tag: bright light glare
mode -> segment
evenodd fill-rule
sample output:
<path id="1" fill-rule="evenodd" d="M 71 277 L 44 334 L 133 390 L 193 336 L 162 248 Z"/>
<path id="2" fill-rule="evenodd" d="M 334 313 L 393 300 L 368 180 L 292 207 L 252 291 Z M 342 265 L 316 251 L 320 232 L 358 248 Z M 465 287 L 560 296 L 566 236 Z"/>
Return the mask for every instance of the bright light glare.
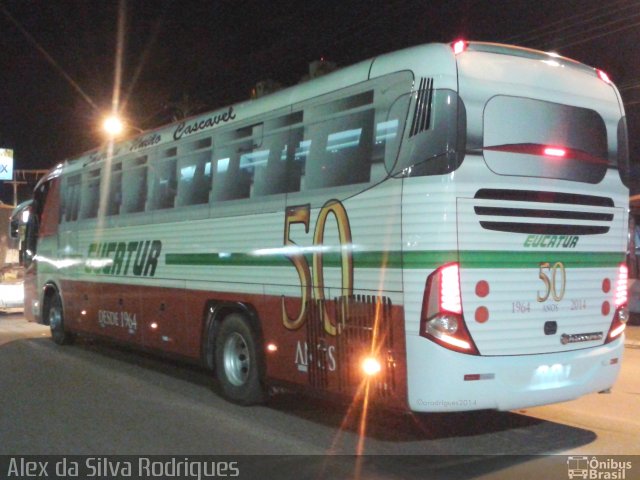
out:
<path id="1" fill-rule="evenodd" d="M 438 338 L 441 340 L 456 347 L 467 350 L 471 350 L 471 345 L 467 342 L 465 341 L 449 335 L 443 334 Z"/>
<path id="2" fill-rule="evenodd" d="M 110 116 L 105 119 L 103 123 L 103 127 L 107 134 L 111 136 L 115 136 L 119 135 L 123 132 L 124 128 L 123 122 L 116 116 Z"/>
<path id="3" fill-rule="evenodd" d="M 566 150 L 561 148 L 550 147 L 546 147 L 544 150 L 544 154 L 548 156 L 560 157 L 564 157 L 566 154 Z"/>
<path id="4" fill-rule="evenodd" d="M 466 49 L 466 42 L 463 40 L 459 40 L 455 42 L 454 42 L 452 46 L 453 48 L 454 54 L 457 55 L 464 52 Z"/>
<path id="5" fill-rule="evenodd" d="M 609 336 L 611 339 L 615 338 L 621 334 L 623 333 L 626 328 L 626 323 L 625 325 L 624 323 L 620 325 L 613 330 L 611 332 Z"/>
<path id="6" fill-rule="evenodd" d="M 600 79 L 604 81 L 605 83 L 610 84 L 612 83 L 608 75 L 603 71 L 598 69 L 597 72 L 598 75 Z"/>
<path id="7" fill-rule="evenodd" d="M 377 374 L 381 371 L 381 365 L 379 361 L 375 358 L 371 357 L 368 357 L 363 360 L 362 364 L 362 368 L 364 372 L 367 376 L 373 376 Z"/>

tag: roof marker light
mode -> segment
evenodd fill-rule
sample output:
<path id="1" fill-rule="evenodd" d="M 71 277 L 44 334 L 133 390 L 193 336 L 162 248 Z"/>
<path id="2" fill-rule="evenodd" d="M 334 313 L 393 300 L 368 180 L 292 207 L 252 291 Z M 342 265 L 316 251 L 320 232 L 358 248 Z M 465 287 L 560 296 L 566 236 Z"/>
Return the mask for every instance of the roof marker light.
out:
<path id="1" fill-rule="evenodd" d="M 463 53 L 466 49 L 468 45 L 464 40 L 457 40 L 451 44 L 454 54 L 457 55 Z"/>
<path id="2" fill-rule="evenodd" d="M 608 84 L 612 84 L 612 82 L 608 75 L 603 71 L 599 69 L 596 70 L 598 75 L 601 80 Z"/>

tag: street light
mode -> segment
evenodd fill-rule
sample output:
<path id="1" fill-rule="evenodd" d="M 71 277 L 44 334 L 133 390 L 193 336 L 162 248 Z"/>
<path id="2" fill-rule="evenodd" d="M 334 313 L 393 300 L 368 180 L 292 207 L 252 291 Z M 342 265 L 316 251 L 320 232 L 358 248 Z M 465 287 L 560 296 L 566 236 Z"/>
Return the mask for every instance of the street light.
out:
<path id="1" fill-rule="evenodd" d="M 110 137 L 114 137 L 118 136 L 122 133 L 124 129 L 124 125 L 121 119 L 115 115 L 110 116 L 106 117 L 103 123 L 103 128 Z"/>

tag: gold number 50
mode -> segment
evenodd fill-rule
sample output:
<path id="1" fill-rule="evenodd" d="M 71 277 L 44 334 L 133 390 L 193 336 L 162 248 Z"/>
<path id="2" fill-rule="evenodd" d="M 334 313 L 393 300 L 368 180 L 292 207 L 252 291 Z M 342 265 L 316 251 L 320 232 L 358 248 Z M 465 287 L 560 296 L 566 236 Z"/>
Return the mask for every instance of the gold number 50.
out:
<path id="1" fill-rule="evenodd" d="M 317 300 L 324 300 L 324 266 L 322 249 L 314 249 L 312 254 L 313 276 L 313 292 L 311 288 L 311 275 L 309 263 L 303 253 L 293 253 L 286 255 L 297 270 L 301 289 L 301 308 L 296 317 L 291 318 L 287 312 L 284 295 L 281 299 L 281 315 L 284 326 L 289 329 L 296 329 L 301 327 L 306 319 L 308 305 L 311 296 Z M 333 215 L 337 223 L 339 239 L 341 263 L 341 286 L 343 295 L 351 295 L 353 291 L 353 261 L 351 249 L 351 231 L 347 214 L 343 204 L 336 200 L 329 200 L 321 209 L 316 224 L 313 239 L 314 247 L 323 245 L 325 228 L 329 215 Z M 309 233 L 310 211 L 310 205 L 303 205 L 288 208 L 285 213 L 284 246 L 296 246 L 290 237 L 291 224 L 302 223 L 305 228 L 305 233 Z M 326 309 L 323 313 L 325 331 L 331 335 L 336 335 L 337 330 Z"/>
<path id="2" fill-rule="evenodd" d="M 561 262 L 556 262 L 551 266 L 550 262 L 542 262 L 539 266 L 539 279 L 544 283 L 544 288 L 542 294 L 538 289 L 537 296 L 537 302 L 545 302 L 549 298 L 550 294 L 554 301 L 559 302 L 564 297 L 566 286 L 566 274 L 564 264 Z"/>

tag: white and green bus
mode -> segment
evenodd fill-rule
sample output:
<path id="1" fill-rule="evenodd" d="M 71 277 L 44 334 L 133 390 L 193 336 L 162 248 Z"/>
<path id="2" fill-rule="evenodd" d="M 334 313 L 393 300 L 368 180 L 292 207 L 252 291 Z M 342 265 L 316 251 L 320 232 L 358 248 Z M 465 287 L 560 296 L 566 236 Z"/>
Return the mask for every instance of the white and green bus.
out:
<path id="1" fill-rule="evenodd" d="M 253 405 L 278 388 L 296 388 L 359 400 L 365 391 L 370 402 L 411 411 L 506 410 L 563 401 L 611 388 L 619 374 L 626 318 L 627 146 L 625 116 L 619 93 L 603 72 L 558 55 L 498 44 L 458 42 L 424 45 L 386 54 L 270 95 L 192 118 L 90 152 L 57 166 L 38 185 L 30 205 L 22 256 L 27 270 L 25 312 L 31 319 L 51 326 L 53 340 L 64 345 L 80 334 L 101 337 L 196 362 L 212 370 L 228 400 Z"/>

